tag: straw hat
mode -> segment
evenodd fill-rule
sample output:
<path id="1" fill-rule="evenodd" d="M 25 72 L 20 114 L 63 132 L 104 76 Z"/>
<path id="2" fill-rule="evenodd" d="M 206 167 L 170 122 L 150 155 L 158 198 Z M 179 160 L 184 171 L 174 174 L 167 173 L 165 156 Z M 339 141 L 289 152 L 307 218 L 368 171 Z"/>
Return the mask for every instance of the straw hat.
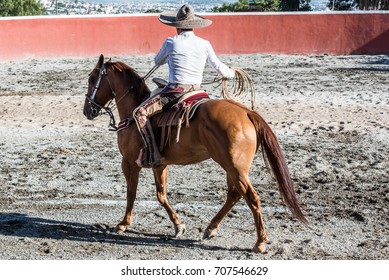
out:
<path id="1" fill-rule="evenodd" d="M 164 24 L 178 28 L 184 29 L 201 28 L 211 25 L 212 21 L 199 16 L 194 13 L 194 9 L 191 5 L 185 4 L 177 11 L 170 11 L 162 12 L 159 16 L 159 21 Z"/>

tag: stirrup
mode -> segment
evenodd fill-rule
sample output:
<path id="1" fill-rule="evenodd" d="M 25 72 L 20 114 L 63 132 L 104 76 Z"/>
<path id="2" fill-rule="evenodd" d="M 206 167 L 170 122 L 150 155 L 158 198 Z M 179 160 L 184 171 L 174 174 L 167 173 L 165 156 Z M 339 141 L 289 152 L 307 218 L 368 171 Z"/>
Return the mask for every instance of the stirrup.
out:
<path id="1" fill-rule="evenodd" d="M 147 157 L 143 156 L 146 154 L 147 156 L 147 154 L 144 149 L 141 149 L 138 157 L 136 161 L 135 161 L 139 168 L 150 168 L 157 167 L 161 165 L 163 165 L 164 158 L 162 157 L 156 161 L 151 163 L 147 160 Z"/>

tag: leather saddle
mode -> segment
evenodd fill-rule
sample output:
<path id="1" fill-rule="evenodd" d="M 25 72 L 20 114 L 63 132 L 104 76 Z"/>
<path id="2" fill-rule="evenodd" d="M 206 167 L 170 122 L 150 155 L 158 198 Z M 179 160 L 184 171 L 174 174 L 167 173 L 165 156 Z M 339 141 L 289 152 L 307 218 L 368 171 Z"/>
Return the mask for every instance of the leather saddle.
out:
<path id="1" fill-rule="evenodd" d="M 153 116 L 153 124 L 157 123 L 157 126 L 161 129 L 160 148 L 159 146 L 160 151 L 163 151 L 164 147 L 170 144 L 172 136 L 172 127 L 177 127 L 177 132 L 175 137 L 175 141 L 178 142 L 179 141 L 180 129 L 185 122 L 186 127 L 190 127 L 189 126 L 190 121 L 195 114 L 196 111 L 200 105 L 206 102 L 210 99 L 208 94 L 204 90 L 188 91 L 173 105 L 167 110 L 162 113 Z M 160 88 L 159 92 L 167 85 L 167 81 L 159 78 L 153 78 L 153 82 L 157 84 L 158 88 L 155 93 L 153 92 L 152 94 L 157 94 Z"/>

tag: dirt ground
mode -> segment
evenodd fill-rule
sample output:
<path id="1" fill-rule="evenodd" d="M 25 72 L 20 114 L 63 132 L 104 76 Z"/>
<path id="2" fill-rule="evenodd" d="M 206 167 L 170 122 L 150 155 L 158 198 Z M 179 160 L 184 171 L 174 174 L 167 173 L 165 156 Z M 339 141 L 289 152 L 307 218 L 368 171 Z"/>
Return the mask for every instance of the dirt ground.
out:
<path id="1" fill-rule="evenodd" d="M 122 217 L 125 209 L 125 182 L 121 170 L 115 132 L 108 131 L 108 118 L 104 116 L 92 122 L 83 117 L 82 110 L 89 72 L 95 67 L 98 57 L 84 59 L 28 60 L 13 62 L 0 62 L 0 189 L 0 259 L 6 260 L 115 259 L 176 259 L 181 260 L 204 259 L 242 260 L 313 259 L 388 259 L 389 203 L 389 56 L 288 56 L 258 55 L 219 56 L 226 64 L 243 68 L 253 77 L 257 91 L 256 100 L 259 112 L 275 131 L 286 156 L 297 193 L 309 223 L 306 227 L 296 221 L 282 203 L 275 183 L 264 166 L 259 152 L 251 169 L 251 181 L 260 194 L 269 241 L 266 254 L 255 254 L 250 251 L 256 240 L 252 215 L 243 201 L 236 205 L 223 223 L 216 237 L 202 241 L 203 231 L 221 206 L 226 196 L 225 175 L 223 170 L 211 160 L 189 166 L 170 166 L 168 198 L 187 228 L 187 233 L 180 239 L 173 238 L 174 230 L 164 210 L 157 202 L 151 171 L 147 169 L 142 170 L 135 206 L 133 224 L 130 230 L 120 235 L 112 230 Z M 152 66 L 152 56 L 112 58 L 127 63 L 144 76 Z M 206 87 L 214 98 L 219 98 L 220 88 Z M 153 76 L 167 77 L 167 69 L 163 66 Z M 205 81 L 213 79 L 212 69 L 206 68 Z"/>

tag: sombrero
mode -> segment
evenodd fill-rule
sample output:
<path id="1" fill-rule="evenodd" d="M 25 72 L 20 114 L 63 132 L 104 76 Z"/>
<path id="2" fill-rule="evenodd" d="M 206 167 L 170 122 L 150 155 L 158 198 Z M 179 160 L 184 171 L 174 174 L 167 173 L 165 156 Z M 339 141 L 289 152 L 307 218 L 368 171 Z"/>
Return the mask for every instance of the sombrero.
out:
<path id="1" fill-rule="evenodd" d="M 184 29 L 201 28 L 206 27 L 212 24 L 212 21 L 204 18 L 194 13 L 194 8 L 190 5 L 185 4 L 177 11 L 170 11 L 162 12 L 159 16 L 159 21 L 164 24 L 178 28 Z"/>

